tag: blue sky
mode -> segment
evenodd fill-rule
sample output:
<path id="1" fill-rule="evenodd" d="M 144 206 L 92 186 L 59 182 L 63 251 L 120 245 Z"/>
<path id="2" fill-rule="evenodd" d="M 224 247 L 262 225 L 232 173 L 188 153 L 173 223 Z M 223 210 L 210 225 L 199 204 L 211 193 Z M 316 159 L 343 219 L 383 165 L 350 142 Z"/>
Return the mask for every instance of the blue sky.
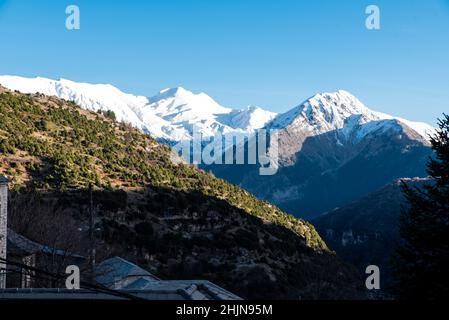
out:
<path id="1" fill-rule="evenodd" d="M 110 83 L 125 91 L 149 96 L 166 87 L 181 86 L 196 92 L 205 91 L 223 105 L 234 107 L 257 105 L 279 112 L 285 111 L 317 92 L 344 89 L 350 91 L 373 109 L 415 120 L 433 123 L 442 112 L 449 112 L 449 0 L 396 0 L 392 1 L 334 0 L 208 0 L 120 1 L 80 0 L 64 1 L 0 0 L 0 74 L 61 78 L 94 83 Z M 381 11 L 381 29 L 373 32 L 365 28 L 365 7 L 370 4 L 377 4 Z M 81 30 L 69 31 L 65 28 L 65 7 L 70 4 L 78 5 L 81 12 Z"/>

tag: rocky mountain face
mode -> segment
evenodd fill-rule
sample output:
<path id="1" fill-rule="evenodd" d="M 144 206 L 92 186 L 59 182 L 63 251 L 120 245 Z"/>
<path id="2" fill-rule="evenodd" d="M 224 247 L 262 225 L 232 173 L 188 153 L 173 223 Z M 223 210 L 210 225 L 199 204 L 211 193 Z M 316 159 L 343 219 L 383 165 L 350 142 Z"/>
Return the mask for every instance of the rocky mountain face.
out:
<path id="1" fill-rule="evenodd" d="M 311 224 L 287 214 L 274 206 L 259 200 L 245 190 L 214 177 L 192 166 L 171 161 L 169 148 L 126 123 L 119 123 L 100 113 L 83 109 L 74 103 L 40 94 L 20 94 L 0 87 L 0 172 L 11 180 L 10 227 L 31 239 L 86 255 L 88 247 L 84 240 L 88 223 L 90 198 L 94 203 L 98 259 L 119 255 L 135 262 L 163 279 L 197 278 L 210 280 L 245 298 L 299 299 L 331 299 L 360 297 L 363 284 L 356 271 L 344 263 L 329 250 Z"/>
<path id="2" fill-rule="evenodd" d="M 331 249 L 336 251 L 338 255 L 358 268 L 362 275 L 368 265 L 376 265 L 380 267 L 381 274 L 382 288 L 387 290 L 391 283 L 391 274 L 390 257 L 400 239 L 398 229 L 401 210 L 407 206 L 405 198 L 401 190 L 401 182 L 413 187 L 420 187 L 431 182 L 428 178 L 407 178 L 397 180 L 349 204 L 326 213 L 312 220 L 317 229 Z"/>
<path id="3" fill-rule="evenodd" d="M 336 207 L 344 205 L 383 186 L 400 177 L 426 176 L 425 164 L 431 152 L 426 135 L 434 130 L 430 126 L 393 117 L 370 110 L 357 99 L 345 91 L 316 95 L 290 111 L 277 117 L 267 125 L 268 130 L 278 129 L 279 169 L 274 176 L 259 176 L 257 166 L 220 165 L 212 167 L 212 171 L 218 176 L 237 184 L 253 193 L 260 198 L 276 204 L 285 210 L 301 217 L 311 218 Z"/>

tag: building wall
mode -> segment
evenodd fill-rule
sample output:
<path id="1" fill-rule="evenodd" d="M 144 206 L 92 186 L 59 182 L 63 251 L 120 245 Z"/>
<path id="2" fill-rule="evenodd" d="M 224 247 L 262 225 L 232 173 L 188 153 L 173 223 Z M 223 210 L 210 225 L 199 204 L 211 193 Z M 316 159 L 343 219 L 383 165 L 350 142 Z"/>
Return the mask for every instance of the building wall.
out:
<path id="1" fill-rule="evenodd" d="M 7 245 L 7 206 L 8 196 L 7 194 L 8 190 L 7 183 L 2 183 L 0 180 L 0 258 L 6 259 Z M 5 273 L 2 269 L 6 267 L 0 260 L 0 288 L 4 288 L 6 284 L 6 277 Z"/>

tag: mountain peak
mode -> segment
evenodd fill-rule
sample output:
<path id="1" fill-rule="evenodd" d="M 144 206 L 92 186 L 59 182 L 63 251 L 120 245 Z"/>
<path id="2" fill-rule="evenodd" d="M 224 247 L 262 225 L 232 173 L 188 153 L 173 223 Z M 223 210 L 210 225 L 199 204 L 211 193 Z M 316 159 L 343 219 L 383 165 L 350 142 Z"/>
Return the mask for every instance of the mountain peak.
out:
<path id="1" fill-rule="evenodd" d="M 269 126 L 275 128 L 285 128 L 291 126 L 309 132 L 313 135 L 323 134 L 332 131 L 340 130 L 347 136 L 359 129 L 361 125 L 369 124 L 360 133 L 357 137 L 362 137 L 368 134 L 374 130 L 383 129 L 387 130 L 392 128 L 397 129 L 405 125 L 410 128 L 423 138 L 428 141 L 428 134 L 433 132 L 433 128 L 428 124 L 409 121 L 404 119 L 379 112 L 371 110 L 366 106 L 357 98 L 349 92 L 344 90 L 339 90 L 334 92 L 329 92 L 317 93 L 289 111 L 276 117 Z"/>
<path id="2" fill-rule="evenodd" d="M 213 100 L 210 96 L 205 93 L 201 92 L 199 93 L 195 93 L 180 86 L 177 87 L 161 89 L 158 94 L 154 96 L 149 99 L 151 103 L 164 100 L 172 100 L 178 103 L 183 104 L 212 104 L 218 107 L 218 103 Z"/>
<path id="3" fill-rule="evenodd" d="M 325 92 L 316 94 L 302 103 L 300 107 L 305 107 L 309 106 L 316 107 L 320 107 L 322 111 L 335 112 L 340 112 L 347 113 L 352 115 L 359 114 L 364 114 L 373 112 L 368 108 L 357 98 L 353 95 L 347 91 L 343 90 L 339 90 L 335 92 Z"/>
<path id="4" fill-rule="evenodd" d="M 335 91 L 330 91 L 320 92 L 316 93 L 313 97 L 325 96 L 332 97 L 343 97 L 355 98 L 355 96 L 351 93 L 350 92 L 343 89 L 339 89 Z"/>
<path id="5" fill-rule="evenodd" d="M 359 114 L 362 121 L 378 120 L 376 113 L 367 108 L 363 103 L 350 93 L 344 90 L 339 90 L 335 92 L 329 92 L 317 93 L 289 111 L 280 115 L 273 121 L 272 126 L 279 128 L 285 127 L 295 123 L 299 123 L 303 125 L 309 126 L 311 130 L 317 133 L 321 133 L 335 129 L 342 128 L 349 117 Z"/>
<path id="6" fill-rule="evenodd" d="M 176 87 L 163 89 L 159 91 L 159 95 L 173 96 L 177 95 L 188 94 L 192 94 L 194 93 L 180 86 Z"/>

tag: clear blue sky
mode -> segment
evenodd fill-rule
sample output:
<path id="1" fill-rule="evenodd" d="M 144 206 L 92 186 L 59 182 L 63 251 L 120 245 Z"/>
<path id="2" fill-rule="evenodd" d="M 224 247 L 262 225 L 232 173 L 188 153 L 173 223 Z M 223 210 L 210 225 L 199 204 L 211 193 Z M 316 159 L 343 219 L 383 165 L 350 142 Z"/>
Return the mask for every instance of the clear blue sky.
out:
<path id="1" fill-rule="evenodd" d="M 279 112 L 285 111 L 316 92 L 343 89 L 350 91 L 373 109 L 408 118 L 433 123 L 442 112 L 449 112 L 449 0 L 340 0 L 271 0 L 167 0 L 161 1 L 38 0 L 0 0 L 0 74 L 62 78 L 95 83 L 110 83 L 125 91 L 149 96 L 166 87 L 181 86 L 194 91 L 205 91 L 223 105 L 241 108 L 249 104 L 258 105 Z M 381 31 L 370 31 L 365 28 L 365 6 L 375 4 L 381 8 Z M 70 4 L 77 4 L 81 11 L 81 29 L 76 31 L 65 30 L 65 7 Z"/>

